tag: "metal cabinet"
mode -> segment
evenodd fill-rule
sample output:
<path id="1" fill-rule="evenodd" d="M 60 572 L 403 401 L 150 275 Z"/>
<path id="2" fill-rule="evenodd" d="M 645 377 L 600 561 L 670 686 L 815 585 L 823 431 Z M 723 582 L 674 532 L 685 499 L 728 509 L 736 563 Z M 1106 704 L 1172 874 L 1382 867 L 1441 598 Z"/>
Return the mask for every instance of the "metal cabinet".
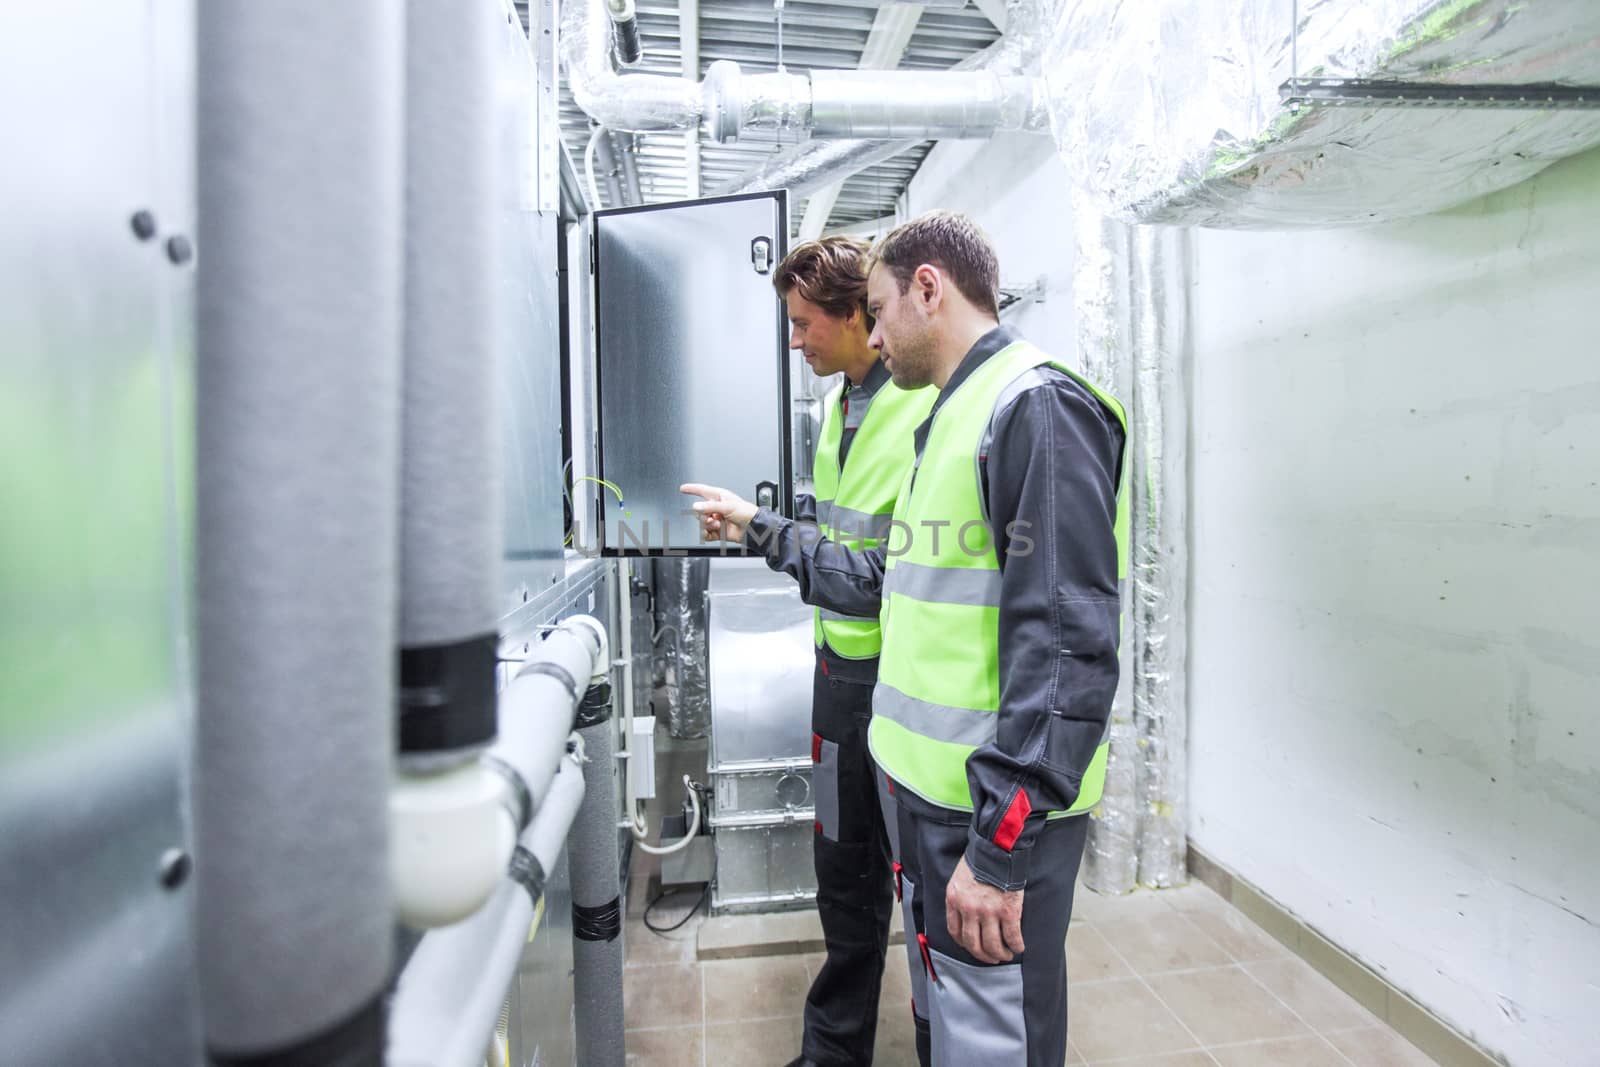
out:
<path id="1" fill-rule="evenodd" d="M 583 545 L 596 544 L 604 555 L 723 554 L 730 549 L 700 544 L 698 524 L 678 486 L 688 480 L 721 485 L 788 515 L 792 506 L 791 403 L 783 307 L 772 285 L 772 272 L 787 250 L 787 194 L 775 192 L 597 212 L 593 222 L 597 361 L 598 460 L 602 485 L 599 532 L 579 531 Z"/>
<path id="2" fill-rule="evenodd" d="M 796 586 L 786 576 L 768 571 L 761 560 L 714 561 L 707 599 L 711 717 L 709 767 L 715 802 L 710 819 L 717 861 L 712 903 L 715 912 L 766 910 L 803 905 L 815 898 L 815 880 L 812 858 L 814 812 L 811 791 L 812 610 L 800 600 Z"/>

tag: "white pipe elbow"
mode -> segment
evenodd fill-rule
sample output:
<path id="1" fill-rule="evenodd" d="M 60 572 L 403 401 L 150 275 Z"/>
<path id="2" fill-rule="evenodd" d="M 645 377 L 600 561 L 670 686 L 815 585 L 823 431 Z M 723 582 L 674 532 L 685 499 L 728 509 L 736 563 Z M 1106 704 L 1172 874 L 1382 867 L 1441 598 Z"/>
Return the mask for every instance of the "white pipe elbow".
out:
<path id="1" fill-rule="evenodd" d="M 481 909 L 503 880 L 518 836 L 505 777 L 475 761 L 438 774 L 402 774 L 390 793 L 391 872 L 398 918 L 408 926 L 425 929 L 453 924 Z"/>
<path id="2" fill-rule="evenodd" d="M 597 646 L 589 682 L 590 686 L 607 680 L 609 676 L 610 660 L 609 639 L 605 625 L 591 615 L 576 615 L 564 620 L 563 625 L 586 630 L 592 634 Z"/>

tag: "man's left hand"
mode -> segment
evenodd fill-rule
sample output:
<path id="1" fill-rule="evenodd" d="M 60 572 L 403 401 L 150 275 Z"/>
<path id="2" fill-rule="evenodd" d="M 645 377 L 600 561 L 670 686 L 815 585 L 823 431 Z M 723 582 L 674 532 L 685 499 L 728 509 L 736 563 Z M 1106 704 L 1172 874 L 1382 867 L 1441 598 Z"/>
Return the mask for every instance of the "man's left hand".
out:
<path id="1" fill-rule="evenodd" d="M 979 961 L 992 965 L 1011 961 L 1015 954 L 1024 952 L 1021 924 L 1024 890 L 1007 891 L 976 881 L 964 857 L 959 861 L 945 891 L 947 927 L 953 939 Z"/>

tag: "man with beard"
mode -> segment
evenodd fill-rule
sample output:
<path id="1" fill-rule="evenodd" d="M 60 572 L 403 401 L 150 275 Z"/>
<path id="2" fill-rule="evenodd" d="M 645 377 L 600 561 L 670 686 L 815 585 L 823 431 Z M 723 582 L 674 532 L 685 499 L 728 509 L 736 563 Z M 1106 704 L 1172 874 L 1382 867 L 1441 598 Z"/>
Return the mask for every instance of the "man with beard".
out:
<path id="1" fill-rule="evenodd" d="M 867 306 L 877 319 L 871 338 L 898 387 L 937 389 L 931 415 L 915 432 L 916 459 L 899 491 L 888 545 L 860 552 L 828 540 L 806 544 L 793 524 L 722 489 L 690 484 L 708 537 L 741 540 L 799 580 L 806 601 L 840 612 L 880 611 L 883 644 L 869 736 L 891 831 L 912 971 L 913 1005 L 921 1061 L 1058 1067 L 1065 1057 L 1067 1026 L 1064 942 L 1091 809 L 1104 783 L 1106 726 L 1118 676 L 1121 579 L 1126 575 L 1127 511 L 1121 491 L 1126 421 L 1118 402 L 998 323 L 996 256 L 983 232 L 965 216 L 935 211 L 894 229 L 872 250 Z"/>

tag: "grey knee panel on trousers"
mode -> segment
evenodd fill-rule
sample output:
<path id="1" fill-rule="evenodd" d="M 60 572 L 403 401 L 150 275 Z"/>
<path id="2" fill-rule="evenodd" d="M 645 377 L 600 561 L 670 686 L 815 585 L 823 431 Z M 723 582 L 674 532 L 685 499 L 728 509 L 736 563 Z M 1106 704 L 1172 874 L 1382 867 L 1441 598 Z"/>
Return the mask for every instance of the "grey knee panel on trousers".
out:
<path id="1" fill-rule="evenodd" d="M 1038 835 L 1023 907 L 1022 928 L 1027 951 L 1008 964 L 986 966 L 953 941 L 946 926 L 945 892 L 951 877 L 965 852 L 969 815 L 929 804 L 902 787 L 891 787 L 906 923 L 906 946 L 915 984 L 920 972 L 925 991 L 916 1001 L 917 1014 L 926 1012 L 931 1033 L 927 1048 L 918 1047 L 923 1067 L 980 1063 L 985 1067 L 1059 1067 L 1067 1048 L 1067 994 L 1065 944 L 1075 883 L 1088 830 L 1085 818 L 1053 820 Z"/>

